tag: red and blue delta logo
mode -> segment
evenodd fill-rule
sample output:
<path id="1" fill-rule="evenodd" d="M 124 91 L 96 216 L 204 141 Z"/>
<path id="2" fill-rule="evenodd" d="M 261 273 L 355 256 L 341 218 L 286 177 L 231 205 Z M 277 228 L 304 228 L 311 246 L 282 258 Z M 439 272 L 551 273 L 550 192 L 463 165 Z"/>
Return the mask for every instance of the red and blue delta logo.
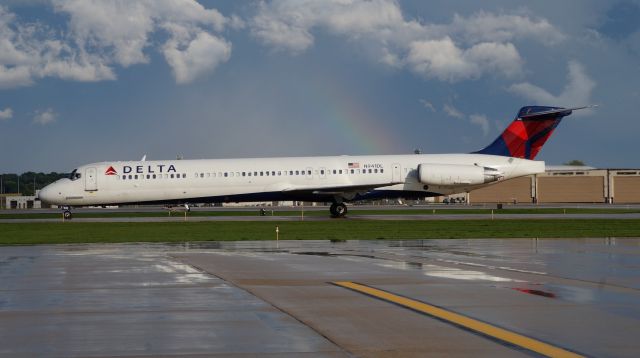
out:
<path id="1" fill-rule="evenodd" d="M 112 167 L 114 166 L 110 166 L 105 172 L 105 175 L 116 175 L 118 174 L 116 170 Z"/>

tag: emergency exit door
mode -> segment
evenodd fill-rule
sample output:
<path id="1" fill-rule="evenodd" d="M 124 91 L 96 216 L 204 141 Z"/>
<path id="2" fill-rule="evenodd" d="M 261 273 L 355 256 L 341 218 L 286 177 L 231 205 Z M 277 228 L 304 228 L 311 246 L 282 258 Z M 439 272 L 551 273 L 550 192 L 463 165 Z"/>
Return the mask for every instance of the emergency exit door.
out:
<path id="1" fill-rule="evenodd" d="M 392 182 L 396 183 L 404 181 L 401 178 L 402 176 L 400 163 L 395 163 L 393 164 L 392 165 Z"/>

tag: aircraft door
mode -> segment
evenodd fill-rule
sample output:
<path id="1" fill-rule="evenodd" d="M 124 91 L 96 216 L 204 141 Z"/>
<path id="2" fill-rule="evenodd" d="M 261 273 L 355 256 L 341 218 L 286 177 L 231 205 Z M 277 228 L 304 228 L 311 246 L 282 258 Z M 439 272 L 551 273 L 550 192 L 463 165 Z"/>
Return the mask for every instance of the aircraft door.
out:
<path id="1" fill-rule="evenodd" d="M 97 172 L 95 167 L 91 167 L 86 169 L 85 174 L 85 191 L 96 191 L 97 189 Z"/>
<path id="2" fill-rule="evenodd" d="M 401 165 L 399 163 L 396 163 L 392 164 L 392 182 L 403 182 L 402 177 L 401 169 Z"/>

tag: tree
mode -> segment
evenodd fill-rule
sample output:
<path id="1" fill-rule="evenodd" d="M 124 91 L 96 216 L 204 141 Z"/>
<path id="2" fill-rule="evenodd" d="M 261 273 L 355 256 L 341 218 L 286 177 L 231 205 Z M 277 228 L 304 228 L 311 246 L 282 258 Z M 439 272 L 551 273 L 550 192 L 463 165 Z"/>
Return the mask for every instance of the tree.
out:
<path id="1" fill-rule="evenodd" d="M 30 196 L 35 195 L 34 189 L 37 190 L 61 178 L 69 176 L 67 175 L 69 174 L 52 172 L 47 174 L 43 173 L 27 172 L 19 175 L 19 179 L 17 174 L 0 174 L 2 185 L 0 189 L 0 194 L 13 193 L 17 193 L 18 189 L 23 195 Z M 18 186 L 18 180 L 19 182 L 19 189 Z"/>
<path id="2" fill-rule="evenodd" d="M 569 161 L 564 163 L 564 165 L 573 166 L 584 166 L 586 165 L 583 161 L 574 159 L 574 160 Z"/>

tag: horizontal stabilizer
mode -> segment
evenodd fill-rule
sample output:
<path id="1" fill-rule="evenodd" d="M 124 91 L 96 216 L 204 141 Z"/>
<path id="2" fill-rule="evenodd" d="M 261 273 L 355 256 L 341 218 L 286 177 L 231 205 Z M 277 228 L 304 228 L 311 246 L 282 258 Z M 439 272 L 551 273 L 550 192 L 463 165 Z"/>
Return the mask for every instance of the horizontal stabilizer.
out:
<path id="1" fill-rule="evenodd" d="M 532 119 L 561 114 L 563 117 L 570 115 L 572 111 L 577 110 L 597 107 L 597 105 L 590 105 L 588 106 L 577 107 L 571 108 L 557 108 L 550 110 L 538 112 L 528 112 L 527 110 L 536 107 L 524 107 L 520 112 L 518 117 L 522 119 Z"/>

